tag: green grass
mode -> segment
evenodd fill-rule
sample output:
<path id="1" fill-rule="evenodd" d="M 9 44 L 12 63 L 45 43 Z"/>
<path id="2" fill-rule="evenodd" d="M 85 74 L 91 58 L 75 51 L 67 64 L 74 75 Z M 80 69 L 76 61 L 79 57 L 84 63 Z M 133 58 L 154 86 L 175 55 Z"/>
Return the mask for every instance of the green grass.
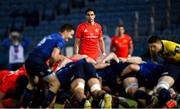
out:
<path id="1" fill-rule="evenodd" d="M 136 109 L 138 105 L 136 101 L 130 99 L 126 99 L 128 100 L 128 103 L 130 107 L 135 107 Z M 61 104 L 55 103 L 54 108 L 57 109 L 63 109 L 63 105 Z M 119 108 L 122 109 L 124 108 L 125 109 L 124 107 L 120 105 Z"/>

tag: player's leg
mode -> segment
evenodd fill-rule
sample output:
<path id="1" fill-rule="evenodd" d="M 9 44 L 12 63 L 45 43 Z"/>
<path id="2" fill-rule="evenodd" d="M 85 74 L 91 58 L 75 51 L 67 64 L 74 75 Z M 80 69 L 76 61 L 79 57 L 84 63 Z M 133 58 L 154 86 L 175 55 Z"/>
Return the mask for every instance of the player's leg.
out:
<path id="1" fill-rule="evenodd" d="M 171 94 L 169 90 L 169 87 L 170 89 L 173 84 L 174 84 L 174 80 L 171 76 L 165 75 L 167 76 L 163 76 L 159 78 L 157 86 L 155 87 L 155 91 L 158 95 L 158 98 L 161 104 L 165 104 L 166 102 L 167 106 L 169 102 L 173 102 L 172 99 Z"/>
<path id="2" fill-rule="evenodd" d="M 30 104 L 30 103 L 32 100 L 33 96 L 34 84 L 38 81 L 38 77 L 36 76 L 34 77 L 29 77 L 29 81 L 27 87 L 25 89 L 23 94 L 22 95 L 21 106 L 25 108 L 27 108 Z"/>
<path id="3" fill-rule="evenodd" d="M 73 94 L 78 101 L 80 107 L 83 108 L 90 108 L 91 106 L 91 105 L 87 99 L 87 98 L 84 91 L 85 89 L 85 83 L 84 79 L 80 78 L 77 78 L 73 80 L 71 84 L 71 89 L 73 93 Z"/>
<path id="4" fill-rule="evenodd" d="M 111 108 L 112 106 L 112 99 L 111 95 L 108 94 L 104 91 L 102 89 L 100 80 L 98 79 L 96 71 L 93 65 L 89 63 L 85 63 L 84 65 L 84 69 L 85 73 L 88 86 L 90 89 L 90 91 L 94 98 L 94 99 L 98 98 L 96 99 L 103 99 L 104 101 L 104 106 L 102 107 L 107 108 Z"/>

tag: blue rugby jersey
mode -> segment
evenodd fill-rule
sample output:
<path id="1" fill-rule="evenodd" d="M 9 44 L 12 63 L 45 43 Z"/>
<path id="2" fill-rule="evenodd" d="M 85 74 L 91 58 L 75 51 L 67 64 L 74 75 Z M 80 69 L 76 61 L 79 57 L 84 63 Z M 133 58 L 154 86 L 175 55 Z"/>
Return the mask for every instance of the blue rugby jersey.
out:
<path id="1" fill-rule="evenodd" d="M 40 41 L 32 52 L 31 54 L 35 55 L 42 59 L 43 60 L 45 60 L 49 58 L 50 56 L 51 58 L 51 54 L 54 48 L 56 47 L 60 49 L 63 49 L 65 46 L 65 41 L 62 36 L 62 35 L 58 33 L 54 33 L 52 34 L 51 34 L 45 37 Z"/>

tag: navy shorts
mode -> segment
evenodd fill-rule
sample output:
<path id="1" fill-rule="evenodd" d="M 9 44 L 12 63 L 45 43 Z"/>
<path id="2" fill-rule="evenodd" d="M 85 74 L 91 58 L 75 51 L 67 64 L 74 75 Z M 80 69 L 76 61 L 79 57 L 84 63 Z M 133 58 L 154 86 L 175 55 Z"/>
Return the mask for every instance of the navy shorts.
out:
<path id="1" fill-rule="evenodd" d="M 74 74 L 71 80 L 78 78 L 82 78 L 86 81 L 90 80 L 88 79 L 95 77 L 93 78 L 97 78 L 98 77 L 96 71 L 96 70 L 93 65 L 93 64 L 86 62 L 86 60 L 84 59 L 82 59 L 76 62 L 76 66 L 73 70 Z"/>
<path id="2" fill-rule="evenodd" d="M 41 59 L 41 57 L 38 57 L 34 55 L 29 55 L 29 56 L 25 62 L 25 67 L 27 71 L 27 73 L 31 76 L 36 76 L 37 75 L 39 77 L 44 77 L 52 73 L 52 71 L 50 67 L 46 64 L 44 60 Z"/>
<path id="3" fill-rule="evenodd" d="M 180 91 L 180 63 L 167 63 L 163 65 L 167 68 L 167 69 L 172 77 L 173 77 L 175 81 L 174 85 L 175 87 L 175 91 L 176 89 L 179 93 Z"/>
<path id="4" fill-rule="evenodd" d="M 120 74 L 124 69 L 125 68 L 131 63 L 116 63 L 118 64 L 114 64 L 107 67 L 103 69 L 97 70 L 98 76 L 100 76 L 101 77 L 103 82 L 108 85 L 111 89 L 115 89 L 113 88 L 116 87 L 116 83 L 117 85 L 116 80 L 118 75 L 120 75 Z"/>
<path id="5" fill-rule="evenodd" d="M 60 69 L 60 70 L 56 72 L 56 75 L 61 83 L 61 84 L 65 84 L 70 83 L 75 79 L 77 78 L 81 78 L 85 80 L 86 81 L 93 77 L 97 78 L 97 74 L 95 69 L 93 65 L 89 63 L 87 63 L 85 59 L 81 59 L 83 60 L 80 60 L 76 62 L 72 62 L 68 64 L 64 67 Z"/>
<path id="6" fill-rule="evenodd" d="M 160 64 L 148 63 L 142 63 L 144 64 L 140 64 L 140 70 L 137 76 L 139 85 L 141 88 L 141 86 L 145 86 L 147 89 L 152 89 L 153 87 L 157 85 L 158 81 L 159 78 L 166 75 L 169 76 L 170 76 L 170 74 L 166 68 L 166 67 Z"/>

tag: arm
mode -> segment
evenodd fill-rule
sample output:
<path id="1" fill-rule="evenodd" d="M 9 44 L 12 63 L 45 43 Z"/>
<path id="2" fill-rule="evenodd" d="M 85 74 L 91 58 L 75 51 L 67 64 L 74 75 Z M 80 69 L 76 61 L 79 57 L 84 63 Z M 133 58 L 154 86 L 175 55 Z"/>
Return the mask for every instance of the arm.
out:
<path id="1" fill-rule="evenodd" d="M 116 55 L 115 53 L 111 52 L 110 54 L 103 58 L 102 63 L 108 62 L 109 61 L 113 59 L 118 63 L 119 63 L 119 59 Z"/>
<path id="2" fill-rule="evenodd" d="M 56 61 L 62 60 L 66 57 L 62 55 L 60 55 L 60 49 L 56 47 L 55 47 L 52 52 L 51 55 L 51 56 L 49 63 L 51 68 L 52 66 Z"/>
<path id="3" fill-rule="evenodd" d="M 110 52 L 114 52 L 114 50 L 111 42 L 110 47 Z"/>
<path id="4" fill-rule="evenodd" d="M 132 57 L 131 56 L 133 52 L 133 48 L 134 50 L 132 39 L 131 40 L 129 44 L 129 52 L 128 57 Z"/>
<path id="5" fill-rule="evenodd" d="M 121 73 L 121 75 L 122 77 L 132 72 L 133 73 L 138 73 L 139 69 L 140 71 L 140 66 L 137 64 L 131 64 L 129 65 L 125 68 L 124 69 Z"/>
<path id="6" fill-rule="evenodd" d="M 99 43 L 101 51 L 103 55 L 106 55 L 105 47 L 103 38 L 102 36 L 99 40 Z"/>
<path id="7" fill-rule="evenodd" d="M 114 38 L 111 39 L 110 48 L 110 52 L 115 52 L 114 46 L 113 41 L 114 43 Z"/>
<path id="8" fill-rule="evenodd" d="M 2 43 L 2 46 L 5 48 L 9 49 L 9 48 L 11 44 L 11 40 L 9 38 L 5 38 Z"/>
<path id="9" fill-rule="evenodd" d="M 57 68 L 56 71 L 60 69 L 66 65 L 67 64 L 71 62 L 72 62 L 72 60 L 68 58 L 65 57 L 62 61 L 59 62 L 61 63 L 59 63 Z"/>
<path id="10" fill-rule="evenodd" d="M 126 62 L 137 64 L 145 63 L 147 62 L 143 61 L 141 57 L 135 56 L 133 56 L 128 58 L 127 57 Z"/>
<path id="11" fill-rule="evenodd" d="M 93 59 L 91 58 L 86 55 L 75 54 L 72 58 L 72 59 L 79 60 L 85 58 L 88 63 L 94 64 L 98 63 Z"/>
<path id="12" fill-rule="evenodd" d="M 110 63 L 97 63 L 99 64 L 94 64 L 95 69 L 102 69 L 107 67 L 110 66 Z"/>
<path id="13" fill-rule="evenodd" d="M 75 54 L 78 54 L 79 52 L 80 39 L 81 38 L 77 38 L 75 39 L 74 50 Z"/>

